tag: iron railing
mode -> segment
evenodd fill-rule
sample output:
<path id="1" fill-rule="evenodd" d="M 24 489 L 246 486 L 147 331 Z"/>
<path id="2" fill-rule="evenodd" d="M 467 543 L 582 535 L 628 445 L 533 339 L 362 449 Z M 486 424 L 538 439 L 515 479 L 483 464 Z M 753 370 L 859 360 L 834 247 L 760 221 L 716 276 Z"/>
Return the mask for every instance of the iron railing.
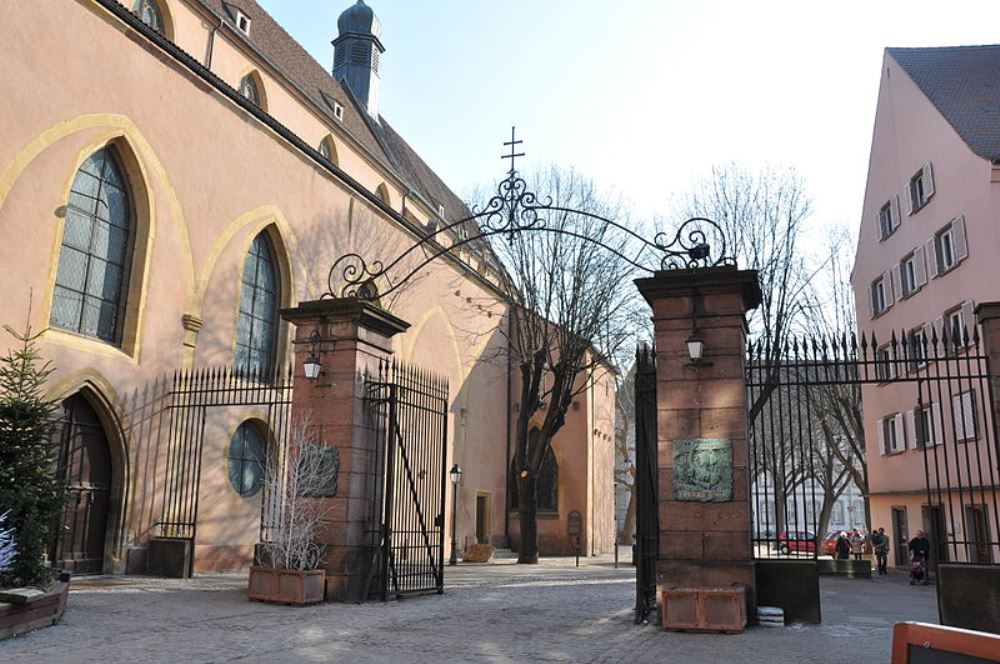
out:
<path id="1" fill-rule="evenodd" d="M 659 554 L 658 490 L 656 376 L 655 351 L 650 345 L 644 344 L 638 347 L 636 356 L 635 393 L 635 409 L 636 476 L 635 481 L 636 501 L 636 524 L 634 561 L 636 566 L 636 600 L 634 621 L 638 624 L 647 620 L 656 607 L 656 564 Z"/>
<path id="2" fill-rule="evenodd" d="M 371 435 L 375 476 L 371 497 L 374 520 L 370 533 L 374 553 L 368 582 L 368 595 L 385 601 L 391 596 L 443 591 L 444 576 L 445 500 L 446 482 L 448 383 L 444 377 L 396 362 L 381 362 L 376 375 L 366 375 L 366 408 Z"/>
<path id="3" fill-rule="evenodd" d="M 878 462 L 885 469 L 918 469 L 923 476 L 917 489 L 923 494 L 922 517 L 935 561 L 987 563 L 996 561 L 1000 552 L 1000 515 L 997 430 L 989 362 L 976 329 L 970 332 L 956 328 L 927 334 L 924 329 L 893 336 L 883 344 L 875 336 L 796 339 L 776 348 L 761 344 L 749 346 L 747 353 L 747 401 L 749 422 L 754 549 L 757 557 L 791 556 L 811 558 L 830 552 L 824 545 L 831 502 L 825 488 L 838 480 L 867 483 L 866 456 L 902 457 Z M 908 533 L 904 518 L 894 546 L 904 562 Z M 856 514 L 849 526 L 871 526 L 867 500 L 864 515 Z M 906 464 L 904 456 L 920 453 L 920 464 Z M 865 440 L 865 431 L 876 440 Z"/>
<path id="4" fill-rule="evenodd" d="M 286 449 L 291 426 L 292 370 L 290 365 L 286 371 L 266 374 L 240 371 L 231 367 L 212 367 L 178 371 L 174 375 L 168 395 L 169 441 L 166 458 L 166 478 L 160 518 L 154 525 L 161 537 L 194 540 L 196 536 L 204 445 L 207 428 L 212 423 L 210 412 L 224 408 L 237 408 L 245 420 L 251 416 L 267 425 L 268 459 L 273 461 L 277 452 Z M 270 541 L 266 514 L 275 514 L 272 504 L 275 499 L 265 489 L 261 509 L 261 541 Z"/>

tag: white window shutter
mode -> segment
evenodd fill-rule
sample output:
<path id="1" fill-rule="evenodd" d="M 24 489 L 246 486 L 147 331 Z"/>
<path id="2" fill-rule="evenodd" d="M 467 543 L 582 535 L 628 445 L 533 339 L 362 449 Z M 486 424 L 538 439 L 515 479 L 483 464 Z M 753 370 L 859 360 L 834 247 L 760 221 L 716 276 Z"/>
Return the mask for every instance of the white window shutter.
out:
<path id="1" fill-rule="evenodd" d="M 893 300 L 898 301 L 902 299 L 902 292 L 901 269 L 900 264 L 897 264 L 891 269 L 892 277 Z"/>
<path id="2" fill-rule="evenodd" d="M 939 276 L 939 271 L 936 246 L 936 239 L 933 237 L 925 243 L 924 248 L 927 264 L 927 272 L 929 280 Z"/>
<path id="3" fill-rule="evenodd" d="M 892 226 L 894 228 L 899 227 L 901 220 L 899 202 L 899 198 L 898 194 L 894 194 L 890 200 L 890 211 Z"/>
<path id="4" fill-rule="evenodd" d="M 894 290 L 892 282 L 892 270 L 886 272 L 882 274 L 883 286 L 883 291 L 885 295 L 885 308 L 887 309 L 893 305 L 895 301 L 894 296 Z"/>
<path id="5" fill-rule="evenodd" d="M 894 440 L 895 444 L 891 451 L 895 452 L 905 450 L 905 438 L 904 425 L 902 413 L 898 413 L 893 418 L 893 425 L 895 432 Z"/>
<path id="6" fill-rule="evenodd" d="M 873 286 L 869 286 L 867 290 L 868 301 L 870 318 L 874 318 L 876 314 L 875 309 L 873 290 L 874 290 Z"/>
<path id="7" fill-rule="evenodd" d="M 885 236 L 883 232 L 883 227 L 881 221 L 881 210 L 875 214 L 874 221 L 877 237 L 879 241 L 884 240 Z"/>
<path id="8" fill-rule="evenodd" d="M 877 439 L 879 454 L 883 455 L 887 454 L 884 437 L 884 424 L 885 420 L 881 419 L 876 422 L 877 435 Z"/>
<path id="9" fill-rule="evenodd" d="M 935 401 L 935 402 L 931 404 L 931 429 L 927 434 L 927 445 L 936 445 L 940 442 L 938 439 L 938 431 L 943 426 L 941 418 L 941 404 Z"/>
<path id="10" fill-rule="evenodd" d="M 975 314 L 974 312 L 975 306 L 973 301 L 965 301 L 962 305 L 962 313 L 963 323 L 970 344 L 974 335 L 976 323 Z"/>
<path id="11" fill-rule="evenodd" d="M 922 173 L 922 177 L 924 185 L 925 199 L 928 199 L 934 195 L 935 190 L 932 163 L 928 162 L 923 166 Z"/>
<path id="12" fill-rule="evenodd" d="M 916 287 L 918 288 L 927 283 L 927 272 L 925 252 L 925 246 L 920 246 L 915 248 L 913 253 L 914 257 Z"/>
<path id="13" fill-rule="evenodd" d="M 907 181 L 904 186 L 904 189 L 906 193 L 907 209 L 908 215 L 912 215 L 914 211 L 913 189 L 911 181 Z"/>
<path id="14" fill-rule="evenodd" d="M 911 449 L 917 447 L 916 443 L 915 410 L 909 410 L 905 412 L 904 441 L 904 445 L 901 447 L 906 447 L 906 441 Z"/>
<path id="15" fill-rule="evenodd" d="M 953 238 L 956 262 L 960 261 L 968 256 L 968 243 L 966 233 L 966 225 L 964 216 L 960 216 L 952 222 Z"/>

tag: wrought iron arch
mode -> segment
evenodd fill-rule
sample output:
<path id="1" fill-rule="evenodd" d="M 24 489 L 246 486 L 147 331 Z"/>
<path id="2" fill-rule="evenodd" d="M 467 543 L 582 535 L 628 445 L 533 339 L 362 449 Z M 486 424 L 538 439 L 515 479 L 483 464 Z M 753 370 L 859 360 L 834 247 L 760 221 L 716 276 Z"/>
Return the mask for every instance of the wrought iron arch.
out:
<path id="1" fill-rule="evenodd" d="M 511 160 L 511 167 L 504 179 L 499 182 L 496 192 L 482 207 L 473 207 L 471 215 L 435 228 L 390 261 L 371 260 L 355 252 L 343 254 L 331 266 L 327 281 L 327 290 L 321 298 L 354 298 L 366 300 L 390 295 L 435 260 L 464 246 L 496 236 L 505 236 L 510 243 L 520 234 L 531 232 L 550 232 L 595 243 L 637 269 L 651 274 L 661 270 L 685 269 L 736 265 L 736 261 L 728 252 L 725 234 L 716 222 L 704 217 L 692 217 L 683 222 L 673 235 L 658 231 L 651 240 L 618 222 L 598 214 L 554 204 L 551 197 L 539 197 L 514 167 L 515 158 L 524 154 L 513 152 L 522 141 L 515 139 L 513 127 L 511 141 L 503 144 L 511 147 L 511 153 L 502 158 Z M 640 250 L 633 256 L 596 239 L 570 229 L 554 227 L 547 224 L 547 214 L 568 213 L 607 224 L 638 243 Z M 440 237 L 455 236 L 454 230 L 467 228 L 471 225 L 477 230 L 471 234 L 460 233 L 457 241 L 447 244 L 438 241 Z M 402 265 L 410 256 L 423 256 L 414 266 Z M 395 271 L 402 272 L 396 279 L 389 278 Z"/>

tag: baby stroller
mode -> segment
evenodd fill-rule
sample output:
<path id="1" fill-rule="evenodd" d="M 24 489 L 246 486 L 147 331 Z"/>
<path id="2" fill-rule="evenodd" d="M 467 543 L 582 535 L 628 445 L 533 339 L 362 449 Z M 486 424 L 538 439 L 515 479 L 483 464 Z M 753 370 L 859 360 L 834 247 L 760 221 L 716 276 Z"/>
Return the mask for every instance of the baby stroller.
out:
<path id="1" fill-rule="evenodd" d="M 918 554 L 914 554 L 911 559 L 910 574 L 910 584 L 914 585 L 919 582 L 924 585 L 928 585 L 928 581 L 926 569 L 926 562 L 923 556 Z"/>

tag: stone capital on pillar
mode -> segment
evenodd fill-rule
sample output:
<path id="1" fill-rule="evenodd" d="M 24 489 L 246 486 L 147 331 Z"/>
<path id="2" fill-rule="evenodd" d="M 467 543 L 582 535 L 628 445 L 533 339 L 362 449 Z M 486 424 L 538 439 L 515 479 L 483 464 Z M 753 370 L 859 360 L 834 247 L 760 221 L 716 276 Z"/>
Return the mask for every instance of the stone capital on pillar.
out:
<path id="1" fill-rule="evenodd" d="M 760 304 L 761 293 L 756 272 L 727 267 L 662 271 L 635 283 L 652 308 L 657 362 L 657 417 L 660 554 L 657 566 L 657 582 L 665 628 L 731 631 L 742 629 L 754 604 L 754 571 L 751 541 L 750 482 L 745 380 L 746 313 Z M 706 457 L 718 462 L 717 454 L 729 459 L 719 477 L 720 492 L 690 490 L 687 474 Z M 704 343 L 702 359 L 693 362 L 688 353 L 687 343 L 694 333 Z M 742 611 L 736 616 L 704 608 L 712 604 Z M 716 450 L 700 457 L 690 451 L 702 448 Z"/>
<path id="2" fill-rule="evenodd" d="M 372 519 L 370 499 L 375 481 L 372 442 L 363 412 L 365 374 L 377 374 L 380 364 L 392 358 L 392 337 L 410 327 L 408 323 L 373 304 L 353 298 L 301 302 L 297 307 L 281 310 L 281 316 L 295 326 L 295 379 L 292 400 L 292 416 L 299 422 L 307 422 L 318 444 L 339 449 L 340 465 L 336 495 L 328 498 L 331 516 L 319 543 L 325 545 L 326 599 L 336 601 L 362 601 L 372 556 L 368 534 Z M 310 355 L 320 360 L 320 375 L 314 379 L 305 378 L 303 367 Z"/>

